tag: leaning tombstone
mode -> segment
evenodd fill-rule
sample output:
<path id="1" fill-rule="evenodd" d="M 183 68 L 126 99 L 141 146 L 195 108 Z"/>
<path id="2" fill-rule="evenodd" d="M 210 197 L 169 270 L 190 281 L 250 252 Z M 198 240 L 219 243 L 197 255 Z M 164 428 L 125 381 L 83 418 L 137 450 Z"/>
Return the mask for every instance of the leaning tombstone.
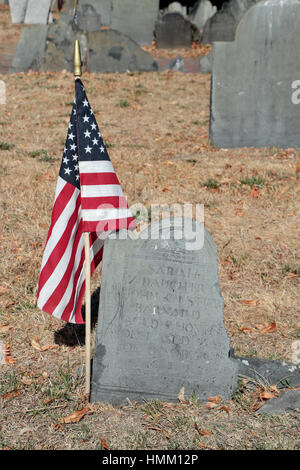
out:
<path id="1" fill-rule="evenodd" d="M 38 2 L 35 0 L 28 0 L 28 1 L 24 23 L 27 24 L 47 24 L 49 20 L 50 9 L 51 5 L 51 0 L 39 0 Z"/>
<path id="2" fill-rule="evenodd" d="M 11 15 L 12 23 L 14 24 L 23 23 L 24 21 L 26 10 L 27 4 L 27 0 L 9 0 L 10 11 Z"/>
<path id="3" fill-rule="evenodd" d="M 298 58 L 300 13 L 300 4 L 298 0 L 269 0 L 259 3 L 250 8 L 238 23 L 234 42 L 217 42 L 213 44 L 213 64 L 210 121 L 210 141 L 215 147 L 222 148 L 247 147 L 276 147 L 283 148 L 300 146 L 300 132 L 299 107 L 293 103 L 293 92 L 292 85 L 299 75 L 299 62 Z"/>
<path id="4" fill-rule="evenodd" d="M 173 402 L 178 400 L 179 391 L 187 398 L 193 396 L 205 401 L 209 396 L 219 395 L 225 398 L 230 397 L 236 385 L 237 365 L 229 356 L 230 346 L 223 319 L 223 302 L 218 279 L 216 246 L 211 236 L 200 223 L 185 218 L 177 217 L 170 221 L 166 220 L 152 223 L 135 239 L 123 239 L 122 231 L 105 241 L 102 274 L 102 280 L 93 370 L 91 401 L 96 402 L 108 402 L 114 404 L 126 403 L 126 399 L 139 401 L 153 399 Z"/>

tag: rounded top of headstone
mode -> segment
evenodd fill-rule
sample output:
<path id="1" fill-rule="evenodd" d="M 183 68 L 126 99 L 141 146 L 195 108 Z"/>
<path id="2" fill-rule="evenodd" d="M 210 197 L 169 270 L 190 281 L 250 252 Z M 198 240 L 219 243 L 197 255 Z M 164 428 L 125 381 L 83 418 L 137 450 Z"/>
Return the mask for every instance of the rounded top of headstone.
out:
<path id="1" fill-rule="evenodd" d="M 254 36 L 266 35 L 267 31 L 272 38 L 273 34 L 278 36 L 278 27 L 282 22 L 283 16 L 288 19 L 292 18 L 295 13 L 299 14 L 299 21 L 300 19 L 300 4 L 299 0 L 266 0 L 264 1 L 260 1 L 247 10 L 245 14 L 242 17 L 236 29 L 235 39 L 238 40 L 245 35 L 249 35 L 251 37 L 250 32 Z M 293 8 L 294 12 L 291 16 L 291 8 Z M 282 32 L 281 36 L 284 40 L 284 35 Z M 289 23 L 287 23 L 287 27 L 289 27 Z"/>

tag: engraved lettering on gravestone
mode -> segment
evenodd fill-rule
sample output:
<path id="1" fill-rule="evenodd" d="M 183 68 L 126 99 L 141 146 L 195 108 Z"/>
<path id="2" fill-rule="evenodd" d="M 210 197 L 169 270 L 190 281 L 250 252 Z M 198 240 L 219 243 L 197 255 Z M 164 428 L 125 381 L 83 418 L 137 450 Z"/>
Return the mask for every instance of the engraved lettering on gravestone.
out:
<path id="1" fill-rule="evenodd" d="M 92 401 L 101 401 L 115 403 L 122 403 L 128 398 L 136 400 L 153 399 L 177 400 L 179 390 L 184 386 L 187 395 L 196 394 L 201 400 L 213 395 L 230 396 L 236 381 L 236 365 L 229 357 L 230 344 L 223 320 L 223 302 L 218 283 L 216 247 L 208 232 L 204 231 L 204 244 L 201 250 L 191 252 L 185 249 L 186 240 L 173 238 L 166 240 L 161 237 L 157 240 L 139 238 L 135 240 L 125 239 L 106 239 L 103 260 L 101 294 L 99 309 L 99 323 L 97 331 L 92 384 Z M 172 220 L 170 230 L 172 234 L 181 220 Z M 146 230 L 151 234 L 151 225 Z"/>

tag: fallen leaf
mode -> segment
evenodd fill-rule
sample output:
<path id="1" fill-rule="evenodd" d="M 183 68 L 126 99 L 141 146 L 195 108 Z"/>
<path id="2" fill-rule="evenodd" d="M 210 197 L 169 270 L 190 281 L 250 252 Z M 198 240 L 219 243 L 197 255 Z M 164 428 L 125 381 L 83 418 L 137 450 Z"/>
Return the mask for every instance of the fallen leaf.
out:
<path id="1" fill-rule="evenodd" d="M 208 430 L 200 430 L 196 422 L 195 424 L 194 422 L 194 426 L 198 433 L 203 436 L 210 436 L 211 434 L 212 433 Z"/>
<path id="2" fill-rule="evenodd" d="M 108 450 L 109 450 L 109 447 L 105 439 L 101 438 L 100 439 L 101 445 L 103 449 Z"/>
<path id="3" fill-rule="evenodd" d="M 11 353 L 10 346 L 7 342 L 5 345 L 4 353 L 4 357 L 5 363 L 10 365 L 14 364 L 15 361 L 14 360 L 11 356 Z"/>
<path id="4" fill-rule="evenodd" d="M 2 295 L 8 292 L 8 288 L 1 285 L 0 286 L 0 295 Z"/>
<path id="5" fill-rule="evenodd" d="M 207 447 L 206 446 L 204 443 L 200 442 L 199 443 L 199 447 L 203 449 Z"/>
<path id="6" fill-rule="evenodd" d="M 260 395 L 260 398 L 266 400 L 270 400 L 268 399 L 274 398 L 277 396 L 272 393 L 268 391 L 264 390 Z"/>
<path id="7" fill-rule="evenodd" d="M 31 342 L 31 346 L 35 349 L 40 351 L 41 350 L 41 346 L 40 345 L 36 339 L 32 339 Z"/>
<path id="8" fill-rule="evenodd" d="M 217 404 L 215 403 L 206 403 L 205 407 L 209 409 L 211 409 L 217 407 Z"/>
<path id="9" fill-rule="evenodd" d="M 209 402 L 217 404 L 218 403 L 221 401 L 221 397 L 219 396 L 211 396 L 213 397 L 209 397 L 208 400 Z"/>
<path id="10" fill-rule="evenodd" d="M 62 418 L 62 423 L 67 424 L 79 422 L 85 415 L 88 411 L 89 410 L 89 406 L 87 404 L 85 407 L 80 410 L 77 410 L 75 411 L 70 415 L 64 418 Z"/>
<path id="11" fill-rule="evenodd" d="M 296 173 L 300 173 L 300 162 L 297 162 L 296 169 Z"/>
<path id="12" fill-rule="evenodd" d="M 241 303 L 245 304 L 243 305 L 251 306 L 255 306 L 259 304 L 259 300 L 254 299 L 252 300 L 241 300 Z"/>
<path id="13" fill-rule="evenodd" d="M 262 329 L 259 331 L 262 333 L 269 333 L 275 331 L 277 326 L 275 321 L 270 324 L 266 326 Z"/>
<path id="14" fill-rule="evenodd" d="M 222 410 L 226 412 L 228 415 L 230 411 L 230 408 L 224 405 L 225 406 L 220 407 L 220 410 Z"/>
<path id="15" fill-rule="evenodd" d="M 251 191 L 251 197 L 255 198 L 259 197 L 259 189 L 257 188 L 253 188 Z"/>
<path id="16" fill-rule="evenodd" d="M 257 332 L 254 328 L 250 327 L 242 326 L 240 329 L 240 331 L 245 332 L 243 333 L 250 332 Z"/>
<path id="17" fill-rule="evenodd" d="M 21 390 L 17 389 L 14 390 L 10 392 L 8 392 L 2 395 L 1 396 L 2 399 L 7 399 L 12 398 L 23 395 L 24 394 Z"/>

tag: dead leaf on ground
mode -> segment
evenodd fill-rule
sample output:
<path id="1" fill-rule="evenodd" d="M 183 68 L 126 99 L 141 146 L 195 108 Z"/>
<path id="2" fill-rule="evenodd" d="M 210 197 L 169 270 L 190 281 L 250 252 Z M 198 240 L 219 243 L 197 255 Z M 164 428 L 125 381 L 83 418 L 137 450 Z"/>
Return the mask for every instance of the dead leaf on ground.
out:
<path id="1" fill-rule="evenodd" d="M 300 173 L 300 162 L 297 162 L 296 169 L 296 173 Z"/>
<path id="2" fill-rule="evenodd" d="M 1 396 L 2 399 L 7 399 L 12 398 L 23 395 L 24 394 L 20 389 L 16 389 L 10 392 L 8 392 L 2 395 Z"/>
<path id="3" fill-rule="evenodd" d="M 255 198 L 259 197 L 259 189 L 257 188 L 253 188 L 251 191 L 251 197 Z"/>
<path id="4" fill-rule="evenodd" d="M 210 403 L 206 403 L 205 406 L 206 408 L 211 409 L 217 407 L 217 404 L 215 403 L 208 402 Z"/>
<path id="5" fill-rule="evenodd" d="M 76 423 L 80 421 L 85 415 L 88 411 L 89 410 L 89 406 L 87 404 L 85 407 L 80 410 L 77 410 L 72 413 L 72 414 L 64 418 L 62 418 L 61 422 L 65 424 Z"/>
<path id="6" fill-rule="evenodd" d="M 221 396 L 211 396 L 213 397 L 208 397 L 208 402 L 214 403 L 216 404 L 220 403 L 221 399 Z"/>
<path id="7" fill-rule="evenodd" d="M 254 328 L 250 327 L 242 326 L 241 328 L 240 326 L 240 331 L 242 331 L 244 333 L 249 332 L 253 333 L 257 333 L 257 332 Z"/>
<path id="8" fill-rule="evenodd" d="M 194 426 L 198 433 L 203 436 L 210 436 L 211 434 L 212 433 L 208 430 L 200 430 L 196 422 L 195 424 L 194 422 Z"/>
<path id="9" fill-rule="evenodd" d="M 275 321 L 271 323 L 262 327 L 260 326 L 256 326 L 257 329 L 262 333 L 267 333 L 275 331 L 277 326 Z"/>
<path id="10" fill-rule="evenodd" d="M 266 390 L 265 390 L 260 394 L 260 398 L 266 400 L 268 400 L 276 397 L 276 395 L 275 394 L 270 392 Z"/>
<path id="11" fill-rule="evenodd" d="M 109 446 L 106 440 L 102 438 L 100 438 L 101 445 L 103 449 L 108 450 L 109 450 Z"/>
<path id="12" fill-rule="evenodd" d="M 8 292 L 8 288 L 1 285 L 0 286 L 0 295 L 2 295 Z"/>
<path id="13" fill-rule="evenodd" d="M 4 360 L 6 364 L 11 365 L 15 362 L 11 355 L 10 345 L 7 343 L 5 344 L 4 355 Z"/>
<path id="14" fill-rule="evenodd" d="M 254 299 L 252 300 L 241 300 L 241 304 L 242 303 L 247 306 L 255 306 L 259 304 L 259 300 Z"/>

